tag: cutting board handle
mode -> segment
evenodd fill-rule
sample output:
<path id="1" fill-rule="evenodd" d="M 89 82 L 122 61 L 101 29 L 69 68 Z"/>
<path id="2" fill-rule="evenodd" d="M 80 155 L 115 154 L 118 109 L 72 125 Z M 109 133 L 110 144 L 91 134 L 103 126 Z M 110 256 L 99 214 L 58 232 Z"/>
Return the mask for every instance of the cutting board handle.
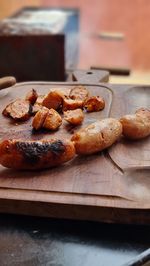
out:
<path id="1" fill-rule="evenodd" d="M 15 77 L 9 76 L 5 76 L 7 77 L 0 78 L 0 90 L 10 87 L 14 85 L 15 85 L 16 81 Z"/>
<path id="2" fill-rule="evenodd" d="M 77 70 L 72 73 L 72 79 L 73 81 L 77 81 L 85 83 L 91 83 L 108 82 L 109 80 L 109 72 L 104 70 L 93 70 L 89 69 L 91 70 Z"/>

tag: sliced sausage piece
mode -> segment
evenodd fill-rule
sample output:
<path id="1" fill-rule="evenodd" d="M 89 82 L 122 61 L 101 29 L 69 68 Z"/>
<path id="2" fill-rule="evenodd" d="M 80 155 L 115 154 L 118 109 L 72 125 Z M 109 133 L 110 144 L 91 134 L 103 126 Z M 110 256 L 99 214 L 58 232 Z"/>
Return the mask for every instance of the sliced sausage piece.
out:
<path id="1" fill-rule="evenodd" d="M 108 118 L 101 120 L 89 125 L 85 128 L 82 129 L 73 135 L 71 139 L 74 143 L 77 155 L 78 154 L 91 154 L 96 152 L 101 151 L 110 146 L 121 136 L 122 132 L 122 126 L 120 122 L 116 119 L 112 118 Z"/>
<path id="2" fill-rule="evenodd" d="M 32 114 L 32 105 L 27 101 L 23 99 L 18 99 L 8 105 L 6 107 L 3 111 L 3 114 L 7 116 L 9 116 L 15 120 L 17 120 L 24 121 L 29 119 Z"/>
<path id="3" fill-rule="evenodd" d="M 69 98 L 64 98 L 63 101 L 63 111 L 72 110 L 80 108 L 81 110 L 83 107 L 83 100 L 78 99 L 74 100 Z"/>
<path id="4" fill-rule="evenodd" d="M 88 98 L 89 94 L 88 90 L 85 88 L 87 87 L 85 87 L 81 85 L 82 86 L 75 86 L 75 87 L 71 89 L 69 96 L 70 98 L 75 100 L 75 99 L 79 100 L 83 100 L 84 101 Z"/>
<path id="5" fill-rule="evenodd" d="M 137 110 L 135 114 L 130 115 L 126 115 L 121 118 L 120 121 L 123 127 L 123 135 L 128 138 L 131 139 L 135 140 L 144 138 L 150 135 L 150 110 L 141 108 L 143 109 L 141 109 Z"/>
<path id="6" fill-rule="evenodd" d="M 69 123 L 73 125 L 79 125 L 83 122 L 84 118 L 84 115 L 82 110 L 81 109 L 77 109 L 75 110 L 69 110 L 65 112 L 64 113 L 64 119 Z"/>
<path id="7" fill-rule="evenodd" d="M 30 170 L 34 170 L 54 167 L 66 162 L 72 159 L 75 155 L 75 150 L 74 146 L 72 142 L 68 140 L 64 140 L 56 139 L 52 140 L 30 141 L 24 141 L 20 140 L 8 139 L 9 140 L 5 140 L 0 143 L 0 164 L 1 164 L 6 167 L 16 169 Z"/>
<path id="8" fill-rule="evenodd" d="M 33 89 L 27 93 L 25 100 L 29 101 L 32 105 L 35 103 L 38 97 L 38 95 L 35 89 Z"/>
<path id="9" fill-rule="evenodd" d="M 50 91 L 44 98 L 42 104 L 44 106 L 50 109 L 53 108 L 55 110 L 61 109 L 59 108 L 62 106 L 63 98 L 63 94 L 61 92 L 57 91 Z"/>
<path id="10" fill-rule="evenodd" d="M 40 109 L 36 114 L 33 119 L 32 124 L 33 128 L 37 130 L 38 130 L 43 127 L 44 122 L 49 111 L 49 109 L 45 107 L 44 107 Z"/>
<path id="11" fill-rule="evenodd" d="M 45 120 L 43 124 L 43 127 L 50 130 L 57 130 L 60 126 L 62 123 L 62 119 L 58 112 L 51 108 L 47 114 Z"/>
<path id="12" fill-rule="evenodd" d="M 104 109 L 105 105 L 105 103 L 104 99 L 98 96 L 94 96 L 89 98 L 84 102 L 84 107 L 88 112 L 92 112 L 99 111 L 103 109 Z"/>

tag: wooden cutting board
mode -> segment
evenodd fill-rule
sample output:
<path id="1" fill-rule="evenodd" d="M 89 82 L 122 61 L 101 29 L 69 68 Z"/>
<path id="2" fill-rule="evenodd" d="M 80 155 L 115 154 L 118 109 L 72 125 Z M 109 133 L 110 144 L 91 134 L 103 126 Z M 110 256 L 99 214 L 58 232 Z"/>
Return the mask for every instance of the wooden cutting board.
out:
<path id="1" fill-rule="evenodd" d="M 88 156 L 78 156 L 70 162 L 56 168 L 42 171 L 16 171 L 0 167 L 0 211 L 4 212 L 65 218 L 92 220 L 108 222 L 145 224 L 150 224 L 150 139 L 149 137 L 141 141 L 128 141 L 122 138 L 108 150 L 103 152 Z M 44 132 L 34 133 L 31 126 L 32 118 L 28 121 L 24 123 L 14 123 L 9 119 L 3 117 L 1 113 L 6 104 L 19 97 L 23 98 L 30 89 L 35 88 L 39 94 L 45 94 L 52 88 L 59 88 L 64 90 L 69 93 L 70 89 L 77 84 L 82 84 L 86 86 L 92 95 L 100 95 L 105 99 L 106 105 L 104 111 L 91 113 L 85 115 L 85 120 L 82 127 L 87 125 L 99 119 L 107 117 L 113 117 L 118 118 L 126 114 L 135 112 L 135 110 L 141 107 L 150 107 L 150 86 L 115 85 L 104 83 L 98 83 L 99 77 L 95 72 L 91 71 L 86 75 L 80 72 L 75 72 L 74 79 L 80 81 L 63 83 L 33 82 L 16 84 L 14 87 L 3 90 L 0 93 L 1 104 L 0 107 L 0 137 L 5 138 L 10 137 L 32 139 L 50 138 L 54 135 L 70 138 L 75 131 L 80 129 L 67 126 L 64 122 L 60 129 L 56 133 Z"/>

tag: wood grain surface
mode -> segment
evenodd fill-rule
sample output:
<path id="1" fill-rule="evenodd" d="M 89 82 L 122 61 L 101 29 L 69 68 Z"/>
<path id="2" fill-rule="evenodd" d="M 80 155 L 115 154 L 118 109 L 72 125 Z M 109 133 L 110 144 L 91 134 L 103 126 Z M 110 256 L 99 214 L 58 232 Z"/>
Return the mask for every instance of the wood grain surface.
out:
<path id="1" fill-rule="evenodd" d="M 42 171 L 14 171 L 0 166 L 0 211 L 43 216 L 47 216 L 104 221 L 109 222 L 136 223 L 150 223 L 150 155 L 150 139 L 149 137 L 142 141 L 126 142 L 123 138 L 114 145 L 108 151 L 102 152 L 89 156 L 77 156 L 74 160 L 59 167 Z M 46 132 L 41 132 L 34 134 L 31 127 L 32 119 L 24 123 L 17 124 L 8 119 L 3 117 L 1 113 L 6 104 L 19 97 L 23 98 L 30 89 L 35 88 L 41 95 L 47 92 L 52 88 L 60 88 L 68 92 L 76 84 L 82 84 L 78 82 L 66 83 L 29 82 L 17 84 L 11 89 L 6 89 L 0 92 L 1 103 L 0 110 L 0 137 L 4 139 L 8 137 L 31 139 L 51 138 L 53 135 L 65 138 L 71 138 L 72 134 L 80 128 L 68 127 L 64 122 L 59 131 L 55 133 Z M 92 95 L 99 95 L 103 96 L 106 102 L 106 108 L 100 112 L 86 114 L 83 126 L 105 117 L 119 117 L 125 114 L 134 112 L 137 108 L 150 106 L 150 87 L 123 85 L 119 85 L 83 83 L 89 90 Z"/>

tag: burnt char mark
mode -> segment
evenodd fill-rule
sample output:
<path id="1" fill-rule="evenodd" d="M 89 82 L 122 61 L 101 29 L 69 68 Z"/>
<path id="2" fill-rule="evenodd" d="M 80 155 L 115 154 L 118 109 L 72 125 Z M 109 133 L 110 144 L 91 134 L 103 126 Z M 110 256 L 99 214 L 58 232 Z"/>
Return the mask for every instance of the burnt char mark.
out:
<path id="1" fill-rule="evenodd" d="M 31 115 L 33 114 L 33 108 L 31 104 L 29 104 L 29 107 L 28 114 Z"/>
<path id="2" fill-rule="evenodd" d="M 59 141 L 56 141 L 52 143 L 51 144 L 51 152 L 57 155 L 58 155 L 64 152 L 66 148 L 62 141 L 58 140 Z"/>
<path id="3" fill-rule="evenodd" d="M 20 141 L 16 142 L 16 147 L 19 152 L 21 152 L 24 158 L 27 163 L 34 164 L 38 163 L 41 158 L 49 152 L 50 152 L 54 155 L 58 156 L 65 152 L 65 146 L 62 141 L 58 140 L 56 141 L 51 143 L 49 142 L 35 142 L 37 141 L 29 142 L 22 142 Z"/>

